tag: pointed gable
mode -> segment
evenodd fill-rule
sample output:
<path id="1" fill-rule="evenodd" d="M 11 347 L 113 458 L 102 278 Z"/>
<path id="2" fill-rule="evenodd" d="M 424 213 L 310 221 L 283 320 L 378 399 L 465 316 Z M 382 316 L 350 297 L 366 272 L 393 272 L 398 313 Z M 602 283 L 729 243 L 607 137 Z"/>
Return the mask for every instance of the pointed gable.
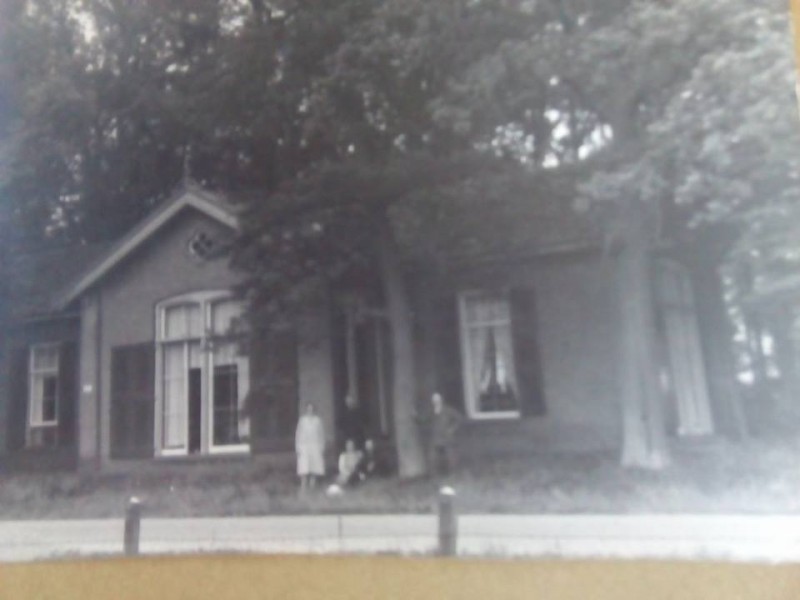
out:
<path id="1" fill-rule="evenodd" d="M 66 288 L 56 300 L 56 308 L 63 309 L 104 278 L 127 258 L 186 210 L 194 210 L 233 230 L 238 229 L 238 221 L 235 208 L 220 196 L 192 184 L 185 184 L 181 189 L 115 244 Z"/>

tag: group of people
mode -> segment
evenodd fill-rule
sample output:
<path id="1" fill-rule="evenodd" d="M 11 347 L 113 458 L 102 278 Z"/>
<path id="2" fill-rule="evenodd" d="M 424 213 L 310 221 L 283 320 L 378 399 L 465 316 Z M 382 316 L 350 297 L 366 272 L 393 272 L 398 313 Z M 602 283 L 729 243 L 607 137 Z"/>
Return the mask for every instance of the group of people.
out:
<path id="1" fill-rule="evenodd" d="M 449 474 L 455 464 L 455 438 L 463 418 L 457 410 L 446 405 L 440 393 L 434 393 L 431 397 L 430 409 L 423 415 L 415 413 L 415 418 L 427 438 L 429 471 L 434 475 Z M 298 422 L 295 439 L 295 447 L 297 458 L 297 472 L 303 490 L 316 487 L 317 483 L 325 474 L 325 463 L 324 456 L 326 444 L 325 427 L 313 404 L 308 403 Z M 348 437 L 337 461 L 338 472 L 334 482 L 328 488 L 329 495 L 337 495 L 347 488 L 381 474 L 374 441 L 366 438 L 360 449 L 354 437 Z"/>
<path id="2" fill-rule="evenodd" d="M 326 442 L 324 425 L 313 404 L 306 404 L 305 413 L 300 418 L 296 429 L 295 446 L 297 458 L 297 472 L 301 482 L 301 489 L 316 488 L 317 480 L 325 476 L 325 464 L 324 455 Z M 329 492 L 333 493 L 378 475 L 380 471 L 374 442 L 371 438 L 365 440 L 362 448 L 358 448 L 354 439 L 347 439 L 338 460 L 338 472 L 333 487 L 329 488 Z"/>

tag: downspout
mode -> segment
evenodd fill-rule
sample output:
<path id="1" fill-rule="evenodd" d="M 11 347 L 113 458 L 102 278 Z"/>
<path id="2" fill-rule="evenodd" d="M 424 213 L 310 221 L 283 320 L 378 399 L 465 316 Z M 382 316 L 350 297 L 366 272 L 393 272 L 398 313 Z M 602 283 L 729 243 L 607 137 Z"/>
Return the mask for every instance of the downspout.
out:
<path id="1" fill-rule="evenodd" d="M 96 450 L 95 465 L 97 470 L 100 470 L 102 463 L 102 412 L 101 408 L 102 404 L 102 339 L 103 307 L 102 300 L 102 293 L 99 288 L 96 293 L 97 295 L 97 315 L 95 333 L 95 362 L 96 366 L 95 375 L 95 394 L 96 404 L 95 408 L 96 428 Z"/>

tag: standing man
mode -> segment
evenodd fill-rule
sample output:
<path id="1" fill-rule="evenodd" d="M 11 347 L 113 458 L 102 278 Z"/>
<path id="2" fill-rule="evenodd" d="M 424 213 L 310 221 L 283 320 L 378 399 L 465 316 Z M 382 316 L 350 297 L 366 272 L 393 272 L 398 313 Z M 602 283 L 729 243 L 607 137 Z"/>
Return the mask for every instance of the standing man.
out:
<path id="1" fill-rule="evenodd" d="M 462 415 L 455 409 L 445 404 L 442 395 L 436 391 L 431 397 L 431 411 L 429 416 L 423 424 L 426 425 L 428 436 L 428 462 L 431 475 L 449 475 L 455 464 L 455 438 L 463 419 Z"/>

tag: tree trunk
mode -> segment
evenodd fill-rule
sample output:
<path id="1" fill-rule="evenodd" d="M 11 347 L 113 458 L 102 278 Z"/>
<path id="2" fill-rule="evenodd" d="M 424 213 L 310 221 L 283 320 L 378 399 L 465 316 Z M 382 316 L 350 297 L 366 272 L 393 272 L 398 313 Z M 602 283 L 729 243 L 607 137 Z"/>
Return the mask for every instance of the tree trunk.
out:
<path id="1" fill-rule="evenodd" d="M 793 311 L 791 306 L 783 306 L 778 309 L 774 309 L 770 321 L 771 325 L 770 329 L 774 340 L 774 353 L 779 371 L 780 379 L 779 397 L 777 401 L 777 412 L 776 416 L 783 424 L 795 426 L 800 416 L 800 404 L 798 400 L 800 396 L 800 374 L 798 370 L 797 341 L 794 335 L 793 318 Z"/>
<path id="2" fill-rule="evenodd" d="M 631 223 L 622 249 L 618 258 L 618 266 L 622 335 L 622 346 L 621 350 L 623 439 L 621 459 L 622 466 L 652 469 L 660 469 L 670 463 L 666 437 L 663 400 L 659 382 L 656 355 L 656 331 L 653 301 L 650 251 L 645 223 L 640 215 L 631 215 Z M 639 211 L 634 206 L 631 211 Z"/>
<path id="3" fill-rule="evenodd" d="M 745 323 L 748 345 L 748 351 L 750 355 L 753 374 L 753 387 L 758 390 L 760 395 L 764 396 L 769 394 L 769 382 L 767 362 L 763 341 L 764 331 L 761 316 L 754 310 L 750 310 L 745 313 Z"/>
<path id="4" fill-rule="evenodd" d="M 700 246 L 690 258 L 693 272 L 693 280 L 701 337 L 708 376 L 709 390 L 719 431 L 736 441 L 749 437 L 749 428 L 742 404 L 741 391 L 737 379 L 736 358 L 733 343 L 733 326 L 728 314 L 728 308 L 725 302 L 721 276 L 717 268 L 718 260 L 709 260 L 710 248 Z"/>
<path id="5" fill-rule="evenodd" d="M 416 410 L 416 388 L 413 337 L 413 327 L 408 290 L 389 224 L 385 223 L 382 228 L 379 244 L 379 253 L 381 276 L 391 331 L 392 365 L 392 395 L 394 434 L 397 453 L 399 474 L 401 478 L 411 478 L 425 474 L 425 455 L 415 418 Z"/>

